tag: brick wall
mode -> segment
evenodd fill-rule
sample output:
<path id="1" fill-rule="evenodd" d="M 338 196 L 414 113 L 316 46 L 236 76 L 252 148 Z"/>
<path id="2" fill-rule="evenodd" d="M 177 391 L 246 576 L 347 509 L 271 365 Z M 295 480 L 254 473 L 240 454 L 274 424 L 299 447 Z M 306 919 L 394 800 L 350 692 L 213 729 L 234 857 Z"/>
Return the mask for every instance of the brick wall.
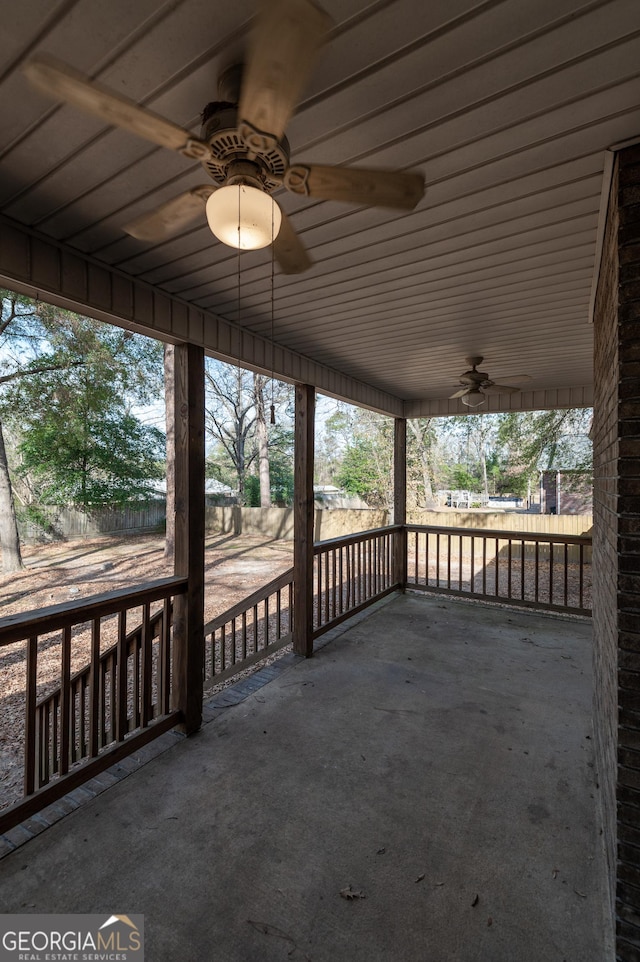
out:
<path id="1" fill-rule="evenodd" d="M 618 958 L 627 962 L 640 960 L 640 144 L 620 152 L 618 173 L 619 253 L 619 303 L 617 328 L 619 383 L 618 416 L 618 699 L 618 839 L 617 938 Z"/>
<path id="2" fill-rule="evenodd" d="M 616 165 L 612 184 L 599 283 L 594 315 L 594 405 L 593 438 L 594 474 L 593 507 L 593 565 L 595 574 L 593 590 L 594 662 L 594 731 L 597 768 L 602 800 L 604 841 L 607 860 L 611 914 L 614 913 L 616 869 L 617 669 L 618 652 L 617 585 L 617 541 L 618 533 L 617 510 L 618 436 L 618 340 L 617 336 L 618 284 L 618 211 L 617 207 L 618 173 Z"/>

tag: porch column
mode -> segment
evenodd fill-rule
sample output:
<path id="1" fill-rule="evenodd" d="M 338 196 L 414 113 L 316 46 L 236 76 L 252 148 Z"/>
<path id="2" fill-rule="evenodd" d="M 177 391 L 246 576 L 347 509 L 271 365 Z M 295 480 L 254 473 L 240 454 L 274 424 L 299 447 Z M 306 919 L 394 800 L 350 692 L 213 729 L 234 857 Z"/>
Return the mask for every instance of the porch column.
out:
<path id="1" fill-rule="evenodd" d="M 172 706 L 182 711 L 184 716 L 183 731 L 189 735 L 199 728 L 202 720 L 204 629 L 204 415 L 204 353 L 201 347 L 191 344 L 181 344 L 175 350 L 175 576 L 188 577 L 188 592 L 175 598 L 174 605 Z"/>
<path id="2" fill-rule="evenodd" d="M 313 650 L 313 564 L 314 504 L 313 479 L 314 473 L 314 438 L 315 390 L 312 385 L 297 384 L 295 391 L 295 459 L 294 482 L 294 607 L 293 646 L 296 653 L 309 658 Z"/>
<path id="3" fill-rule="evenodd" d="M 594 728 L 597 775 L 603 816 L 602 836 L 608 863 L 611 907 L 616 926 L 616 959 L 620 962 L 637 962 L 640 933 L 640 562 L 640 143 L 621 150 L 615 157 L 594 314 L 594 532 L 593 536 Z"/>
<path id="4" fill-rule="evenodd" d="M 406 525 L 406 418 L 396 418 L 394 425 L 394 501 L 393 524 Z M 404 530 L 394 535 L 394 557 L 393 580 L 404 590 L 406 585 L 407 575 L 407 534 Z"/>

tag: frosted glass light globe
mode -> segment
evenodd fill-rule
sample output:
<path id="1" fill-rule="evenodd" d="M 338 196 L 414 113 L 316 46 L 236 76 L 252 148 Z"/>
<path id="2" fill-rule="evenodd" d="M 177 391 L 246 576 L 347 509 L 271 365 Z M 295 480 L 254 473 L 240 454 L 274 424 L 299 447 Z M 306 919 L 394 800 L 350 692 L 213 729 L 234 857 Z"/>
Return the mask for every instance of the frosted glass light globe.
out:
<path id="1" fill-rule="evenodd" d="M 226 245 L 244 250 L 258 249 L 268 246 L 277 236 L 281 225 L 282 215 L 279 207 L 270 195 L 256 188 L 243 184 L 239 185 L 228 185 L 214 191 L 209 197 L 206 204 L 206 214 L 210 229 L 215 236 Z"/>
<path id="2" fill-rule="evenodd" d="M 486 399 L 486 396 L 478 390 L 473 390 L 462 396 L 462 403 L 469 407 L 477 407 L 484 403 Z"/>

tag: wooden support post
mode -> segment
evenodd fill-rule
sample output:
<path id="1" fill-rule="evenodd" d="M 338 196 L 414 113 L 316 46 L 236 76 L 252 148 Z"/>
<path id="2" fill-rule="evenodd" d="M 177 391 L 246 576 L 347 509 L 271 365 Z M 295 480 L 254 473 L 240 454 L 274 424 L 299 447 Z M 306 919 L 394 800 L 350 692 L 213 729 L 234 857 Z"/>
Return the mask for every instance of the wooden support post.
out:
<path id="1" fill-rule="evenodd" d="M 294 484 L 294 617 L 293 646 L 296 653 L 309 657 L 313 654 L 313 572 L 314 494 L 313 490 L 314 458 L 315 389 L 312 385 L 297 384 L 295 395 L 295 461 Z"/>
<path id="2" fill-rule="evenodd" d="M 204 488 L 204 353 L 202 348 L 192 344 L 182 344 L 175 348 L 175 575 L 188 578 L 188 591 L 174 599 L 172 707 L 183 712 L 182 730 L 189 735 L 200 727 L 202 718 L 204 631 L 204 533 L 205 511 Z"/>
<path id="3" fill-rule="evenodd" d="M 393 524 L 406 525 L 406 419 L 396 417 L 394 427 L 394 511 Z M 407 579 L 407 534 L 405 528 L 401 532 L 397 532 L 394 537 L 394 563 L 393 580 L 404 592 Z"/>

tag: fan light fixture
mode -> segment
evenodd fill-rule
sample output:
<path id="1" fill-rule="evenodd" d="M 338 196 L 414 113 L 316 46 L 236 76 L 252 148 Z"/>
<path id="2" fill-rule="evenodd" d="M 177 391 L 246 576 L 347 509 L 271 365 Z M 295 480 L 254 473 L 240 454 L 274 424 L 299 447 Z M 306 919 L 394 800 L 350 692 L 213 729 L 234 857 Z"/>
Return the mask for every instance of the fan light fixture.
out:
<path id="1" fill-rule="evenodd" d="M 254 187 L 244 184 L 236 184 L 222 187 L 212 193 L 206 202 L 206 214 L 209 226 L 213 234 L 226 245 L 244 250 L 252 250 L 268 247 L 278 235 L 283 217 L 280 208 L 270 195 Z"/>
<path id="2" fill-rule="evenodd" d="M 485 394 L 478 390 L 470 390 L 468 393 L 464 394 L 461 398 L 462 403 L 469 407 L 475 408 L 484 403 L 486 399 Z"/>

